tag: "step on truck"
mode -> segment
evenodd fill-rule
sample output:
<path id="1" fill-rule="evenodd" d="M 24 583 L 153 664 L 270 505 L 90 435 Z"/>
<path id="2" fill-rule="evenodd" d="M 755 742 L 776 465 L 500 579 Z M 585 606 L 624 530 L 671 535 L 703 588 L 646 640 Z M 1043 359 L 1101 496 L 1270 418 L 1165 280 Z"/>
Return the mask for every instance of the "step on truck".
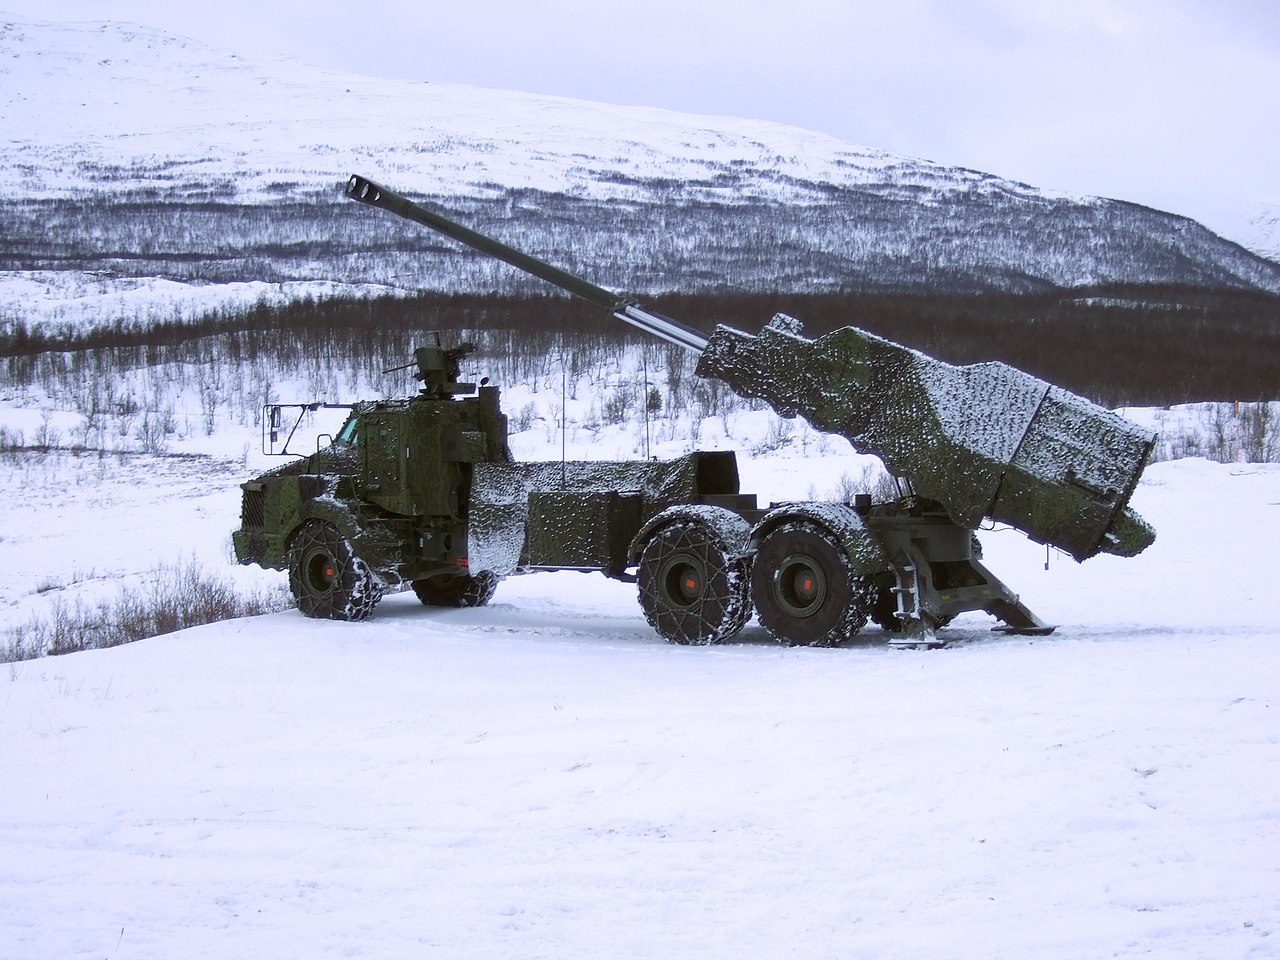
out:
<path id="1" fill-rule="evenodd" d="M 1081 397 L 997 361 L 956 367 L 850 325 L 810 340 L 796 319 L 777 314 L 755 335 L 722 324 L 708 335 L 449 219 L 359 175 L 346 185 L 347 197 L 421 224 L 598 305 L 607 314 L 697 354 L 696 375 L 722 381 L 741 396 L 763 400 L 782 417 L 803 416 L 814 428 L 846 438 L 857 452 L 878 456 L 896 480 L 900 495 L 884 503 L 860 493 L 847 503 L 796 500 L 763 506 L 741 489 L 733 451 L 698 451 L 673 460 L 518 462 L 511 456 L 498 387 L 461 382 L 460 368 L 472 345 L 418 347 L 412 365 L 421 387 L 413 397 L 355 403 L 344 426 L 323 449 L 243 483 L 241 527 L 232 535 L 237 560 L 288 571 L 290 588 L 303 615 L 342 620 L 364 620 L 387 590 L 410 587 L 426 605 L 462 607 L 486 604 L 503 577 L 542 570 L 594 571 L 636 584 L 645 619 L 665 640 L 688 645 L 731 640 L 754 615 L 769 634 L 785 644 L 831 646 L 847 640 L 873 621 L 902 645 L 939 645 L 938 631 L 960 613 L 985 610 L 1005 633 L 1045 634 L 1053 631 L 982 563 L 975 533 L 982 523 L 1004 523 L 1081 561 L 1100 553 L 1135 556 L 1154 540 L 1154 532 L 1128 505 L 1156 436 Z M 283 430 L 281 407 L 267 409 L 263 429 Z"/>

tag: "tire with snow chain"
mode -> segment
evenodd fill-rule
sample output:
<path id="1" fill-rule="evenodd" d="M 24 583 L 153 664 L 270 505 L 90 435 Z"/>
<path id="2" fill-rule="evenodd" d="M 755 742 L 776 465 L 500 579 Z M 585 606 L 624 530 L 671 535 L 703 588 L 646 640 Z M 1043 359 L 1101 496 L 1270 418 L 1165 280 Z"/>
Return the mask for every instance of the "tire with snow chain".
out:
<path id="1" fill-rule="evenodd" d="M 751 570 L 751 595 L 761 624 L 779 641 L 791 645 L 832 646 L 855 635 L 867 622 L 877 594 L 873 578 L 859 575 L 845 550 L 829 531 L 809 521 L 790 521 L 773 530 L 761 541 Z"/>
<path id="2" fill-rule="evenodd" d="M 382 583 L 365 562 L 355 555 L 349 543 L 332 525 L 316 520 L 308 520 L 294 538 L 289 555 L 289 585 L 299 610 L 308 617 L 360 622 L 370 616 L 383 594 Z"/>
<path id="3" fill-rule="evenodd" d="M 415 593 L 422 603 L 429 606 L 456 607 L 477 607 L 486 605 L 494 595 L 498 581 L 496 574 L 486 570 L 473 576 L 465 575 L 446 578 L 440 577 L 413 581 L 412 586 Z"/>
<path id="4" fill-rule="evenodd" d="M 641 555 L 638 572 L 639 602 L 648 622 L 668 641 L 681 644 L 708 644 L 725 642 L 739 633 L 751 616 L 747 560 L 726 550 L 707 525 L 693 521 L 674 523 L 660 530 L 646 546 Z"/>

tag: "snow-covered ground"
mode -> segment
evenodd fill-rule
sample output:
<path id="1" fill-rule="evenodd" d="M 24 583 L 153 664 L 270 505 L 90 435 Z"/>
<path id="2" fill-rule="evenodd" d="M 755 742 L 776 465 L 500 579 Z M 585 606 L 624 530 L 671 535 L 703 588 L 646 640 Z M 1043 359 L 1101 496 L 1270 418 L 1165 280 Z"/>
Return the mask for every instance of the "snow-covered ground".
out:
<path id="1" fill-rule="evenodd" d="M 387 597 L 367 624 L 311 622 L 293 611 L 216 624 L 120 647 L 0 665 L 0 960 L 37 957 L 890 957 L 1280 957 L 1280 725 L 1273 704 L 1280 682 L 1271 572 L 1280 531 L 1280 466 L 1185 459 L 1149 467 L 1132 503 L 1159 531 L 1156 543 L 1136 559 L 1100 557 L 1081 565 L 1010 530 L 982 531 L 986 563 L 1059 631 L 1049 638 L 999 638 L 982 614 L 959 618 L 943 651 L 890 650 L 878 629 L 839 650 L 781 649 L 754 622 L 728 646 L 689 649 L 665 644 L 643 621 L 632 586 L 574 572 L 510 578 L 483 610 L 424 609 L 410 593 Z M 239 482 L 269 465 L 250 417 L 261 395 L 310 400 L 307 376 L 226 371 L 220 391 L 247 395 L 204 405 L 197 393 L 211 385 L 174 366 L 129 372 L 113 389 L 167 424 L 158 451 L 143 444 L 136 412 L 90 423 L 73 386 L 7 386 L 0 400 L 0 429 L 28 449 L 0 451 L 0 493 L 9 509 L 0 538 L 0 631 L 109 600 L 159 565 L 196 564 L 246 592 L 281 588 L 283 574 L 232 566 L 228 532 L 238 524 Z M 636 373 L 624 359 L 583 379 L 562 416 L 559 375 L 505 388 L 520 459 L 555 459 L 565 414 L 569 457 L 671 456 L 696 446 L 738 449 L 743 488 L 769 500 L 824 497 L 875 478 L 868 460 L 799 423 L 739 407 L 699 420 L 606 423 L 600 403 Z M 1163 430 L 1181 430 L 1205 411 L 1126 411 Z M 89 439 L 103 451 L 67 449 Z"/>
<path id="2" fill-rule="evenodd" d="M 106 321 L 126 329 L 145 329 L 159 322 L 202 317 L 224 310 L 232 311 L 251 307 L 259 303 L 279 304 L 306 298 L 384 294 L 390 290 L 374 285 L 357 285 L 320 281 L 272 283 L 253 281 L 226 283 L 192 283 L 152 277 L 131 278 L 75 271 L 0 271 L 0 332 L 5 332 L 6 325 L 19 320 L 31 331 L 86 331 Z"/>
<path id="3" fill-rule="evenodd" d="M 1014 957 L 1019 958 L 1280 956 L 1280 729 L 1272 548 L 1280 537 L 1280 466 L 1181 461 L 1151 466 L 1132 503 L 1160 531 L 1156 544 L 1134 560 L 1100 557 L 1081 566 L 1010 531 L 983 532 L 987 563 L 1060 631 L 1049 638 L 994 638 L 983 615 L 960 618 L 945 651 L 890 650 L 878 630 L 840 650 L 780 649 L 753 623 L 731 646 L 689 649 L 665 644 L 643 622 L 632 587 L 589 574 L 546 574 L 505 580 L 490 608 L 452 612 L 421 607 L 410 593 L 390 596 L 363 625 L 308 621 L 293 611 L 190 630 L 118 648 L 9 664 L 0 683 L 0 957 Z M 62 452 L 3 473 L 13 515 L 0 546 L 8 623 L 43 600 L 184 552 L 226 565 L 226 532 L 237 523 L 237 479 L 257 468 L 252 456 L 80 459 Z M 743 486 L 770 498 L 828 491 L 857 458 L 795 444 L 742 462 Z M 536 428 L 519 443 L 547 442 Z"/>

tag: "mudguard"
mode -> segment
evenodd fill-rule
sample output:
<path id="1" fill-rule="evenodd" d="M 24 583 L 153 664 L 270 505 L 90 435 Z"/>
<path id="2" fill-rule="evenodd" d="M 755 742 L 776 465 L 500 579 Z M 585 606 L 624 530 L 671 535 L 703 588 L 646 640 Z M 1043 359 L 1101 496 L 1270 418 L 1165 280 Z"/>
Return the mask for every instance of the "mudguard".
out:
<path id="1" fill-rule="evenodd" d="M 751 531 L 751 544 L 752 550 L 772 531 L 786 522 L 797 520 L 808 520 L 830 531 L 837 539 L 859 574 L 870 576 L 889 571 L 890 563 L 881 544 L 869 530 L 862 517 L 854 508 L 844 504 L 829 502 L 795 502 L 778 505 L 763 517 Z"/>
<path id="2" fill-rule="evenodd" d="M 725 508 L 707 505 L 682 504 L 669 507 L 656 514 L 643 524 L 632 540 L 628 553 L 630 565 L 637 564 L 646 546 L 659 531 L 673 523 L 681 521 L 692 521 L 703 525 L 713 533 L 728 554 L 744 555 L 750 551 L 751 525 L 740 516 Z"/>

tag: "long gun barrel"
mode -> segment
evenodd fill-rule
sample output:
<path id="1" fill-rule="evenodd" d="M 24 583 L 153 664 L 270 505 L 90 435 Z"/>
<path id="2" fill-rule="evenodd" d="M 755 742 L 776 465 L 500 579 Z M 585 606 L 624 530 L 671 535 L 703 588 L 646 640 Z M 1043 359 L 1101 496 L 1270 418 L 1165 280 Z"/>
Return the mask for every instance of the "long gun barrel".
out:
<path id="1" fill-rule="evenodd" d="M 956 367 L 850 325 L 813 340 L 801 335 L 799 322 L 779 314 L 756 336 L 720 324 L 709 338 L 681 323 L 643 309 L 633 298 L 613 293 L 436 214 L 362 177 L 352 176 L 346 189 L 347 196 L 422 224 L 599 305 L 619 319 L 698 354 L 697 375 L 722 380 L 740 395 L 766 400 L 782 416 L 803 415 L 815 428 L 846 437 L 857 451 L 878 455 L 893 473 L 910 479 L 918 495 L 941 504 L 955 522 L 972 530 L 987 518 L 1012 524 L 1038 542 L 1055 545 L 1080 561 L 1101 552 L 1131 557 L 1154 541 L 1154 531 L 1127 506 L 1154 444 L 1156 436 L 1087 400 L 1000 362 Z"/>
<path id="2" fill-rule="evenodd" d="M 439 215 L 363 177 L 352 175 L 346 187 L 346 195 L 354 200 L 383 209 L 431 228 L 455 240 L 559 287 L 607 310 L 616 318 L 693 352 L 700 353 L 708 343 L 707 336 L 679 322 L 642 308 L 634 298 L 609 291 L 552 265 Z"/>

